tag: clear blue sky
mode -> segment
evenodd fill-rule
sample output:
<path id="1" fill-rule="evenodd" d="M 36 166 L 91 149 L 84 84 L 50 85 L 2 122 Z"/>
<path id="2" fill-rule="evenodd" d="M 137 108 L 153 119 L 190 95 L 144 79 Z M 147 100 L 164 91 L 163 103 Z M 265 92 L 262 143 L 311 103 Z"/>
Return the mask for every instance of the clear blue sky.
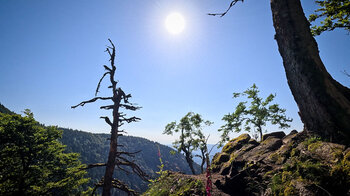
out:
<path id="1" fill-rule="evenodd" d="M 216 123 L 205 132 L 211 135 L 210 143 L 215 143 L 220 135 L 215 131 L 224 123 L 220 120 L 224 115 L 234 110 L 235 102 L 231 97 L 233 92 L 241 92 L 255 83 L 260 88 L 262 97 L 272 93 L 277 93 L 276 102 L 287 109 L 287 115 L 294 119 L 292 126 L 287 132 L 293 129 L 301 130 L 303 126 L 297 114 L 298 110 L 287 84 L 281 58 L 278 52 L 274 36 L 269 0 L 248 0 L 243 3 L 239 3 L 223 18 L 207 16 L 208 12 L 219 12 L 226 9 L 230 1 L 198 0 L 141 0 L 129 1 L 103 0 L 99 1 L 91 0 L 46 0 L 0 0 L 0 102 L 18 114 L 26 108 L 32 109 L 37 120 L 47 125 L 54 125 L 98 133 L 109 133 L 109 128 L 99 116 L 109 114 L 98 109 L 102 103 L 91 104 L 74 110 L 69 107 L 93 97 L 97 82 L 104 71 L 102 65 L 108 63 L 108 56 L 104 51 L 108 43 L 107 38 L 111 38 L 117 47 L 117 78 L 125 92 L 131 93 L 134 101 L 144 108 L 131 114 L 141 117 L 142 121 L 124 127 L 130 134 L 144 137 L 163 143 L 170 143 L 174 138 L 161 134 L 166 124 L 179 119 L 190 111 L 199 113 L 205 118 Z M 336 30 L 317 37 L 321 56 L 328 70 L 334 78 L 349 87 L 350 79 L 340 72 L 347 69 L 350 73 L 350 36 L 344 31 Z M 172 35 L 167 32 L 164 23 L 166 16 L 175 10 L 184 16 L 186 23 L 185 31 L 178 35 Z M 303 5 L 307 16 L 315 7 L 313 1 L 304 0 Z M 101 95 L 109 95 L 105 82 Z M 268 127 L 268 131 L 276 131 L 278 127 Z"/>

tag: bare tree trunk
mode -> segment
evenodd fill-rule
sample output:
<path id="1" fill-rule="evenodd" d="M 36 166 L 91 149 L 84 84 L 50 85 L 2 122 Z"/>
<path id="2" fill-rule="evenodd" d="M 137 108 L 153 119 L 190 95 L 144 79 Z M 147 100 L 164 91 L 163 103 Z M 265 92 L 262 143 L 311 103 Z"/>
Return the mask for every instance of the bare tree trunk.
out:
<path id="1" fill-rule="evenodd" d="M 104 182 L 102 196 L 110 196 L 111 194 L 113 175 L 115 167 L 115 162 L 117 154 L 117 145 L 119 117 L 119 110 L 118 112 L 119 107 L 116 102 L 115 104 L 114 102 L 113 118 L 113 123 L 111 129 L 110 148 L 104 177 Z"/>
<path id="2" fill-rule="evenodd" d="M 271 7 L 273 18 L 273 22 L 276 33 L 275 38 L 278 44 L 280 54 L 281 54 L 289 86 L 296 102 L 299 108 L 299 114 L 306 130 L 309 132 L 317 134 L 329 140 L 349 144 L 350 138 L 350 90 L 340 84 L 331 77 L 320 58 L 317 44 L 310 31 L 310 25 L 306 18 L 301 5 L 300 0 L 271 0 Z"/>

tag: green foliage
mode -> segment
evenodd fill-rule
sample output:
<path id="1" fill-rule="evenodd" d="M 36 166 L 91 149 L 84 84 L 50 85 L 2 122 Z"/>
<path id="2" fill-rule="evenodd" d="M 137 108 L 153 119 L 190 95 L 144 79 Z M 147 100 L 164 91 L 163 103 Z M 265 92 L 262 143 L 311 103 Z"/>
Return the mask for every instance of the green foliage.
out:
<path id="1" fill-rule="evenodd" d="M 81 168 L 85 167 L 78 160 L 79 155 L 75 153 L 64 153 L 65 147 L 58 140 L 61 136 L 62 132 L 55 127 L 44 127 L 34 120 L 33 115 L 28 109 L 26 112 L 27 116 L 23 117 L 19 115 L 0 114 L 0 181 L 0 195 L 67 195 L 80 194 L 82 190 L 81 186 L 89 180 L 83 177 L 86 172 Z"/>
<path id="2" fill-rule="evenodd" d="M 152 184 L 147 192 L 144 193 L 143 196 L 182 196 L 201 195 L 205 195 L 205 190 L 204 185 L 202 181 L 181 175 L 173 173 L 168 173 L 168 172 L 162 174 L 157 182 Z"/>
<path id="3" fill-rule="evenodd" d="M 286 117 L 285 112 L 287 110 L 280 108 L 279 104 L 270 104 L 276 96 L 271 93 L 265 100 L 258 96 L 259 91 L 256 85 L 252 84 L 254 85 L 242 93 L 233 93 L 233 98 L 237 98 L 241 96 L 245 96 L 250 100 L 250 104 L 251 105 L 247 106 L 247 102 L 241 102 L 236 106 L 236 110 L 231 115 L 230 113 L 226 115 L 221 119 L 227 123 L 221 127 L 218 131 L 222 132 L 220 145 L 222 146 L 225 143 L 230 140 L 229 134 L 231 131 L 240 132 L 242 129 L 249 132 L 253 129 L 260 134 L 260 138 L 262 138 L 263 127 L 269 122 L 274 125 L 279 125 L 279 128 L 286 128 L 290 127 L 288 123 L 292 121 L 292 119 Z"/>
<path id="4" fill-rule="evenodd" d="M 203 126 L 209 126 L 214 123 L 202 119 L 201 115 L 193 113 L 194 112 L 189 112 L 181 119 L 179 123 L 173 122 L 167 124 L 163 133 L 163 134 L 172 135 L 175 133 L 180 133 L 179 139 L 175 140 L 173 144 L 174 148 L 176 148 L 179 152 L 183 152 L 185 155 L 188 163 L 192 171 L 191 164 L 193 164 L 193 156 L 192 152 L 198 149 L 200 149 L 203 155 L 199 156 L 202 160 L 203 164 L 205 160 L 205 155 L 207 151 L 207 140 L 202 131 Z M 203 171 L 203 166 L 202 169 Z"/>
<path id="5" fill-rule="evenodd" d="M 160 170 L 155 173 L 159 174 L 161 177 L 162 175 L 167 173 L 168 172 L 163 170 L 164 168 L 164 164 L 162 159 L 160 150 L 159 146 L 157 146 L 158 148 L 158 154 L 160 165 L 158 167 L 159 169 Z M 160 179 L 160 177 L 156 179 L 155 180 L 151 179 L 149 181 L 154 184 L 155 183 L 159 181 Z M 151 183 L 150 185 L 152 185 Z"/>
<path id="6" fill-rule="evenodd" d="M 309 22 L 313 22 L 320 18 L 325 18 L 321 21 L 319 26 L 316 25 L 312 26 L 311 30 L 314 36 L 315 35 L 320 35 L 322 32 L 327 31 L 331 31 L 335 29 L 336 28 L 342 28 L 349 32 L 350 32 L 350 19 L 349 21 L 350 13 L 350 1 L 348 0 L 323 0 L 319 1 L 315 1 L 321 7 L 315 11 L 315 13 L 310 15 L 309 18 Z"/>

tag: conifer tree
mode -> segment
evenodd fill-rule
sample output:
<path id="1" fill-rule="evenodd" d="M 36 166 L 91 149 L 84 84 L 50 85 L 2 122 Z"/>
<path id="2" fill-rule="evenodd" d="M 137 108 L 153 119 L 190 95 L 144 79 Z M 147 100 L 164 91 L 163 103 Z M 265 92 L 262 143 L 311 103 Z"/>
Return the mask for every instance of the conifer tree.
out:
<path id="1" fill-rule="evenodd" d="M 80 195 L 83 191 L 81 186 L 89 181 L 83 176 L 87 173 L 83 169 L 85 166 L 78 161 L 79 154 L 75 153 L 65 153 L 65 146 L 61 144 L 58 140 L 62 135 L 62 131 L 53 126 L 45 127 L 39 124 L 34 118 L 32 113 L 28 110 L 25 110 L 26 116 L 23 117 L 17 114 L 0 114 L 0 195 Z"/>

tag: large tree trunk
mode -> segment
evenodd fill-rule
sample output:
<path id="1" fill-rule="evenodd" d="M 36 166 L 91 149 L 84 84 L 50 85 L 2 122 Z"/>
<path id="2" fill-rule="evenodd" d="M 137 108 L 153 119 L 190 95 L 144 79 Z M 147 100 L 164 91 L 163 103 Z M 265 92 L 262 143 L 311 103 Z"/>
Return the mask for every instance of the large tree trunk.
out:
<path id="1" fill-rule="evenodd" d="M 309 132 L 317 134 L 328 140 L 349 144 L 350 140 L 350 90 L 340 84 L 331 77 L 320 58 L 317 44 L 310 31 L 310 25 L 306 18 L 301 5 L 300 0 L 271 0 L 271 7 L 273 18 L 273 22 L 276 33 L 275 38 L 278 44 L 280 54 L 281 54 L 289 86 L 296 102 L 299 108 L 299 114 L 306 130 Z"/>

